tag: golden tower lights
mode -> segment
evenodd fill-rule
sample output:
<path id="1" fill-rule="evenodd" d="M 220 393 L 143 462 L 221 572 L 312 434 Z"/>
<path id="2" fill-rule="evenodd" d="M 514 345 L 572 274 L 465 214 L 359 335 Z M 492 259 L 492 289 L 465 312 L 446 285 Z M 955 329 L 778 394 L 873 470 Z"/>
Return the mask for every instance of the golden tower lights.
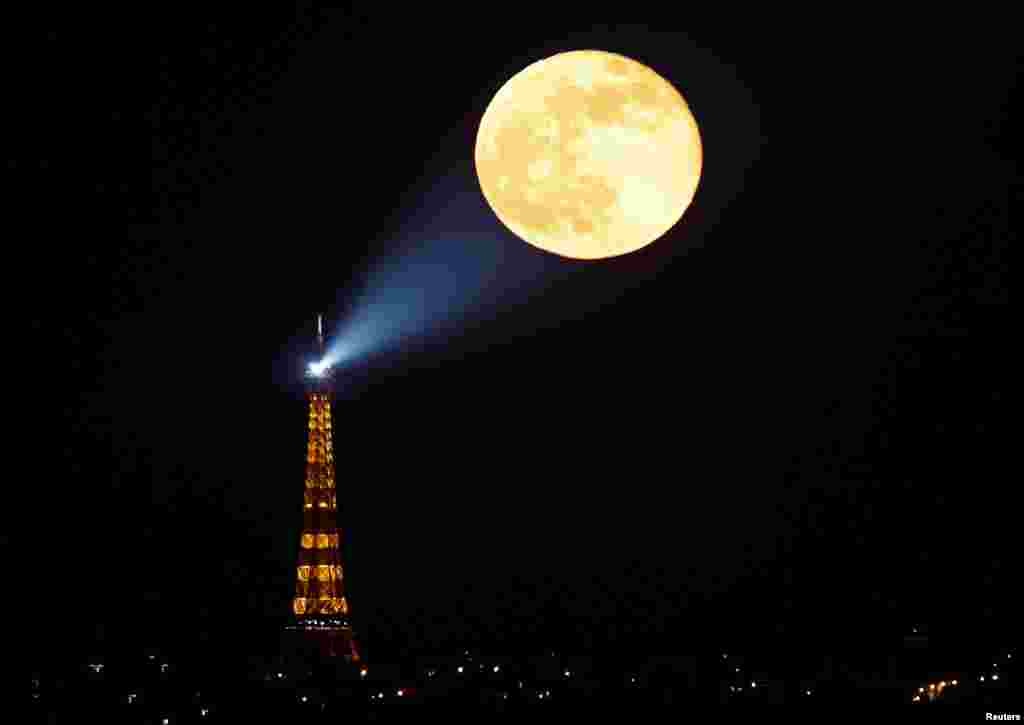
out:
<path id="1" fill-rule="evenodd" d="M 349 607 L 345 592 L 341 548 L 341 531 L 337 525 L 337 499 L 332 429 L 333 372 L 325 357 L 322 316 L 318 316 L 316 341 L 320 358 L 308 367 L 306 375 L 306 396 L 309 409 L 305 485 L 303 500 L 303 523 L 297 560 L 295 593 L 292 603 L 293 621 L 288 628 L 305 633 L 321 653 L 358 662 L 359 657 L 349 616 Z"/>

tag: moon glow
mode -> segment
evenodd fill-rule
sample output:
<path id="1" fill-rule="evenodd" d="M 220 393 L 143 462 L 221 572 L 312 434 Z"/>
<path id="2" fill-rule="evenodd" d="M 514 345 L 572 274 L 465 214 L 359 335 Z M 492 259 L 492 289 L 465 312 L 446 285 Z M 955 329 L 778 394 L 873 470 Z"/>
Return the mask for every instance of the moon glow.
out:
<path id="1" fill-rule="evenodd" d="M 538 248 L 574 259 L 596 259 L 630 253 L 660 238 L 680 220 L 696 192 L 702 169 L 702 148 L 698 126 L 684 98 L 670 83 L 647 66 L 623 56 L 602 51 L 584 50 L 557 54 L 532 64 L 508 80 L 495 95 L 482 117 L 476 140 L 475 166 L 484 197 L 500 221 L 517 236 Z"/>

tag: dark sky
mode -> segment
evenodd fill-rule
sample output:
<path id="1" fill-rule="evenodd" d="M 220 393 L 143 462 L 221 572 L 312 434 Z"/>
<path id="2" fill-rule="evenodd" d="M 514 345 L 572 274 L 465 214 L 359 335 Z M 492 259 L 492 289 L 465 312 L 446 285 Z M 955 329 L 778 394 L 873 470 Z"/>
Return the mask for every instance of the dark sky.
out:
<path id="1" fill-rule="evenodd" d="M 476 240 L 499 260 L 487 273 L 512 290 L 438 334 L 359 361 L 349 370 L 336 414 L 339 487 L 353 615 L 370 641 L 439 645 L 482 631 L 485 639 L 532 631 L 576 645 L 610 640 L 672 650 L 695 628 L 723 637 L 900 631 L 913 619 L 965 633 L 1008 626 L 1013 575 L 1020 567 L 1010 527 L 1006 391 L 1009 331 L 1006 245 L 1021 172 L 1009 148 L 1011 94 L 1020 66 L 999 18 L 855 16 L 637 15 L 642 25 L 482 9 L 442 14 L 368 2 L 348 11 L 249 8 L 241 15 L 205 10 L 52 18 L 26 32 L 9 169 L 19 180 L 29 218 L 9 239 L 45 277 L 23 303 L 42 342 L 24 355 L 31 375 L 42 380 L 36 482 L 59 500 L 46 556 L 63 557 L 83 631 L 131 632 L 126 621 L 161 621 L 161 637 L 203 626 L 225 633 L 287 612 L 300 513 L 305 434 L 300 372 L 313 314 L 323 309 L 336 321 L 359 310 L 354 288 L 395 249 Z M 580 48 L 614 50 L 651 65 L 681 89 L 699 121 L 705 145 L 705 173 L 693 207 L 666 238 L 628 257 L 596 263 L 560 262 L 515 240 L 477 198 L 471 148 L 486 102 L 509 76 L 546 54 Z M 454 274 L 472 288 L 482 265 L 455 263 Z"/>

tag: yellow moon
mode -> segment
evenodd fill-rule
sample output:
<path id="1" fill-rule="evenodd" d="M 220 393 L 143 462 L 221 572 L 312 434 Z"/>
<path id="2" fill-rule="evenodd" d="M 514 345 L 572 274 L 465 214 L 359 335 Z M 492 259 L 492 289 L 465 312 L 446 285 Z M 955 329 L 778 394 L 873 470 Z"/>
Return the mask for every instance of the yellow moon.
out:
<path id="1" fill-rule="evenodd" d="M 661 237 L 680 220 L 696 193 L 702 167 L 702 147 L 698 126 L 684 98 L 669 82 L 648 67 L 625 56 L 594 50 L 564 52 L 535 62 L 508 80 L 497 92 L 482 117 L 476 139 L 475 166 L 484 197 L 501 222 L 518 237 L 539 248 L 570 258 L 593 259 L 617 256 L 640 249 Z"/>

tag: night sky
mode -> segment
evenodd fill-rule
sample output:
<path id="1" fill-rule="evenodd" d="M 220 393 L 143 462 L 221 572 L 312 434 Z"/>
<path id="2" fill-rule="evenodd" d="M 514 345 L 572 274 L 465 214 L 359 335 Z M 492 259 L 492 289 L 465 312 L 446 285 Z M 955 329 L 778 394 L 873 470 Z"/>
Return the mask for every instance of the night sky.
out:
<path id="1" fill-rule="evenodd" d="M 27 255 L 24 299 L 39 343 L 14 353 L 27 370 L 20 386 L 38 391 L 29 414 L 34 492 L 52 498 L 42 535 L 45 560 L 65 573 L 42 606 L 73 618 L 73 636 L 156 640 L 273 639 L 289 608 L 301 510 L 306 416 L 301 382 L 317 311 L 337 325 L 361 312 L 358 288 L 422 310 L 422 328 L 352 361 L 343 369 L 335 417 L 340 514 L 353 619 L 371 649 L 451 647 L 474 638 L 498 648 L 532 640 L 573 648 L 632 647 L 677 652 L 698 636 L 725 641 L 783 637 L 790 642 L 870 642 L 921 622 L 963 637 L 989 637 L 1010 626 L 1019 567 L 1006 406 L 1010 340 L 1006 251 L 1021 171 L 1010 149 L 1011 95 L 1019 70 L 1003 21 L 955 15 L 678 15 L 637 13 L 635 25 L 492 6 L 446 12 L 362 2 L 350 11 L 252 6 L 242 14 L 204 10 L 53 18 L 26 31 L 8 170 L 18 181 L 30 224 L 12 226 L 8 243 Z M 694 204 L 670 234 L 634 255 L 598 262 L 563 260 L 525 245 L 502 226 L 480 196 L 472 165 L 475 130 L 488 101 L 508 77 L 548 54 L 584 47 L 620 52 L 651 66 L 682 90 L 702 130 L 706 167 Z M 474 302 L 450 317 L 445 290 Z M 441 268 L 406 264 L 425 255 Z"/>

